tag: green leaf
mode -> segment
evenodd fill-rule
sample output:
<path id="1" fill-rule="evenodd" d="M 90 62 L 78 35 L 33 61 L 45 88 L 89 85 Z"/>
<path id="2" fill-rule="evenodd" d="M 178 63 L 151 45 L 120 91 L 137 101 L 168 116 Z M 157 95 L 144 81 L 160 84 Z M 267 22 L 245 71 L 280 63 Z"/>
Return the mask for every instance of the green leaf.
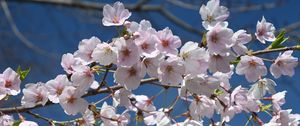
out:
<path id="1" fill-rule="evenodd" d="M 24 70 L 22 70 L 20 66 L 19 66 L 17 70 L 18 75 L 19 73 L 20 79 L 22 82 L 26 77 L 30 71 L 31 70 L 30 66 L 28 69 Z"/>
<path id="2" fill-rule="evenodd" d="M 23 121 L 20 120 L 18 120 L 11 125 L 13 126 L 19 126 L 19 124 Z"/>
<path id="3" fill-rule="evenodd" d="M 271 43 L 270 48 L 271 49 L 283 47 L 281 44 L 282 44 L 288 40 L 288 37 L 285 37 L 286 31 L 284 30 L 282 30 L 278 36 L 277 35 L 276 40 Z"/>
<path id="4" fill-rule="evenodd" d="M 240 57 L 237 57 L 236 59 L 230 62 L 230 64 L 238 64 L 240 60 Z"/>
<path id="5" fill-rule="evenodd" d="M 223 91 L 219 89 L 215 89 L 214 92 L 214 94 L 218 96 L 223 94 L 224 92 Z"/>
<path id="6" fill-rule="evenodd" d="M 270 110 L 270 107 L 272 107 L 272 104 L 268 104 L 266 105 L 260 105 L 260 110 L 264 112 L 265 111 Z"/>

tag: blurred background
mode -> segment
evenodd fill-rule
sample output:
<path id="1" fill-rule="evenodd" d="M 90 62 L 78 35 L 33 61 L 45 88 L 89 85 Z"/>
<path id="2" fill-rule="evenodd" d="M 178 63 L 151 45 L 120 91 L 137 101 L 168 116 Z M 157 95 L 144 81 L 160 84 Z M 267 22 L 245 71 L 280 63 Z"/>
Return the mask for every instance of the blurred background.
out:
<path id="1" fill-rule="evenodd" d="M 0 15 L 0 72 L 3 72 L 7 67 L 11 67 L 16 70 L 19 65 L 23 68 L 32 67 L 28 76 L 22 84 L 22 86 L 28 83 L 45 82 L 56 77 L 59 74 L 65 74 L 60 65 L 62 55 L 66 53 L 72 53 L 77 50 L 78 44 L 80 40 L 96 36 L 103 41 L 110 41 L 112 37 L 116 37 L 118 33 L 114 27 L 104 27 L 101 22 L 102 18 L 102 8 L 107 3 L 112 4 L 116 0 L 5 0 L 1 0 Z M 200 42 L 204 29 L 201 24 L 201 18 L 199 14 L 199 9 L 202 4 L 206 4 L 208 0 L 121 0 L 132 13 L 132 15 L 129 20 L 138 22 L 143 19 L 149 20 L 154 28 L 158 30 L 168 27 L 172 30 L 174 34 L 179 36 L 183 42 L 192 41 Z M 245 29 L 254 36 L 257 21 L 264 16 L 268 22 L 272 22 L 277 29 L 277 33 L 284 28 L 290 38 L 286 45 L 292 45 L 296 44 L 300 36 L 300 0 L 223 0 L 220 4 L 229 8 L 230 16 L 228 19 L 229 27 L 236 31 L 240 29 Z M 282 107 L 285 109 L 292 108 L 294 113 L 300 113 L 300 101 L 299 97 L 300 93 L 300 70 L 297 66 L 294 77 L 290 77 L 284 76 L 276 80 L 277 84 L 276 90 L 281 91 L 285 90 L 288 92 L 286 98 L 287 103 Z M 47 117 L 57 120 L 67 120 L 75 118 L 79 116 L 67 116 L 59 105 L 52 105 L 47 107 L 37 109 L 33 111 Z M 177 89 L 170 89 L 163 93 L 153 102 L 158 108 L 168 106 L 174 99 L 177 93 Z M 143 85 L 139 89 L 133 93 L 151 96 L 163 89 L 155 86 Z M 232 86 L 235 87 L 240 84 L 244 87 L 250 87 L 250 85 L 243 76 L 234 75 L 230 81 Z M 9 100 L 4 102 L 0 101 L 0 107 L 19 106 L 22 93 L 18 97 L 14 97 Z M 243 125 L 248 121 L 244 114 L 240 114 L 237 118 L 233 119 L 230 124 L 234 126 Z M 254 50 L 264 49 L 268 46 L 260 44 L 257 40 L 253 39 L 247 46 Z M 186 111 L 186 105 L 180 102 L 176 105 L 174 114 L 175 116 Z M 25 113 L 22 113 L 27 119 L 36 121 L 41 125 L 48 125 L 45 121 L 39 120 Z M 94 101 L 107 95 L 99 95 L 86 98 L 90 101 Z M 263 57 L 271 59 L 277 56 L 277 53 L 263 55 Z M 262 114 L 263 121 L 269 121 L 270 117 L 266 114 Z M 295 51 L 294 56 L 300 57 L 300 52 Z M 135 121 L 133 116 L 131 125 L 136 125 Z M 274 79 L 269 73 L 268 78 Z M 215 117 L 215 120 L 219 120 L 219 117 Z M 206 125 L 209 120 L 205 119 Z M 270 63 L 265 64 L 270 65 Z"/>

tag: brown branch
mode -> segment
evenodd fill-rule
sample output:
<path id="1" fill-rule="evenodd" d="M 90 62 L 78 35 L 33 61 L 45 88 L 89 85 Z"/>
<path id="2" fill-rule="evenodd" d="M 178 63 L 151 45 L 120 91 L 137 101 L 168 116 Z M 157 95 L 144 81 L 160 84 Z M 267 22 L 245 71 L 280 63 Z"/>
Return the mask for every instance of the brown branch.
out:
<path id="1" fill-rule="evenodd" d="M 0 108 L 0 112 L 1 112 L 5 114 L 15 113 L 17 109 L 20 112 L 24 112 L 34 109 L 42 107 L 44 107 L 43 105 L 39 104 L 34 107 L 30 108 L 26 108 L 23 106 L 14 107 L 6 108 Z M 89 92 L 81 97 L 95 96 L 93 95 L 95 95 L 107 93 L 110 93 L 110 90 L 106 88 L 103 88 L 99 90 L 93 90 L 87 91 Z M 141 81 L 141 85 L 152 82 L 157 81 L 159 80 L 155 78 L 147 78 L 142 80 Z M 115 85 L 117 86 L 111 86 L 110 88 L 115 91 L 116 90 L 120 90 L 118 89 L 124 88 L 120 85 Z M 46 106 L 51 105 L 55 104 L 49 101 L 44 105 Z M 164 86 L 166 85 L 162 85 L 160 86 Z"/>
<path id="2" fill-rule="evenodd" d="M 281 52 L 289 50 L 300 50 L 300 45 L 295 45 L 297 46 L 287 47 L 279 48 L 271 49 L 261 50 L 253 52 L 248 52 L 248 55 L 260 55 L 273 52 Z"/>

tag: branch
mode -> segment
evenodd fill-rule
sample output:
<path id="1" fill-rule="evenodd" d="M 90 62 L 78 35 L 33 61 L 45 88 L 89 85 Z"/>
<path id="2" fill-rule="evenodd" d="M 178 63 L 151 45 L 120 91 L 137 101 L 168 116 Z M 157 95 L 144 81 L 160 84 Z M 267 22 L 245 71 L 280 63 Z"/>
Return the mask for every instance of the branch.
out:
<path id="1" fill-rule="evenodd" d="M 14 107 L 6 108 L 0 108 L 0 111 L 5 114 L 15 113 L 17 109 L 19 113 L 20 112 L 24 112 L 37 108 L 44 107 L 43 105 L 39 104 L 34 107 L 30 108 L 26 108 L 23 106 Z M 110 89 L 115 91 L 116 90 L 120 90 L 118 89 L 124 88 L 120 85 L 115 85 L 117 86 L 111 86 L 109 90 L 108 88 L 107 90 L 107 88 L 103 88 L 99 90 L 93 90 L 87 91 L 89 92 L 81 97 L 95 96 L 93 95 L 95 95 L 107 93 L 110 93 Z M 159 80 L 155 78 L 147 78 L 142 80 L 141 81 L 141 85 L 152 82 L 157 81 Z M 44 105 L 46 106 L 51 105 L 55 104 L 49 101 Z M 160 85 L 163 86 L 165 87 L 165 85 Z"/>
<path id="2" fill-rule="evenodd" d="M 248 55 L 258 55 L 274 52 L 281 52 L 289 50 L 300 50 L 300 45 L 296 45 L 296 46 L 289 47 L 277 48 L 273 49 L 261 50 L 253 52 L 248 52 Z"/>

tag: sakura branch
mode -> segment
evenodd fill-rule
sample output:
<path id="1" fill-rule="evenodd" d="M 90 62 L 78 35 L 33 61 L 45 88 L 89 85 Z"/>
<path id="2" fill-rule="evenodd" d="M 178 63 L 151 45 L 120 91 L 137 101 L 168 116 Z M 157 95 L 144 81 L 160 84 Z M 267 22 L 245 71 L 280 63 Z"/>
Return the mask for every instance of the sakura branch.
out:
<path id="1" fill-rule="evenodd" d="M 212 126 L 229 125 L 232 119 L 244 112 L 249 119 L 245 120 L 246 126 L 251 120 L 262 126 L 297 126 L 300 122 L 300 114 L 291 114 L 291 109 L 284 109 L 286 91 L 276 92 L 276 81 L 264 77 L 270 73 L 275 79 L 284 76 L 292 77 L 295 73 L 294 69 L 298 64 L 298 58 L 292 55 L 294 50 L 299 50 L 299 45 L 285 47 L 284 43 L 287 39 L 282 32 L 276 38 L 275 31 L 275 26 L 264 18 L 257 22 L 255 37 L 257 41 L 245 30 L 234 31 L 228 27 L 230 23 L 226 21 L 230 14 L 227 7 L 220 5 L 220 0 L 210 0 L 207 4 L 201 6 L 199 12 L 205 32 L 202 44 L 192 41 L 184 42 L 167 27 L 160 30 L 155 29 L 148 20 L 137 22 L 128 20 L 132 14 L 121 2 L 117 2 L 112 5 L 103 5 L 102 25 L 109 27 L 117 27 L 119 35 L 107 42 L 102 42 L 99 38 L 94 36 L 79 42 L 78 49 L 73 53 L 63 54 L 60 64 L 66 73 L 59 75 L 55 78 L 45 83 L 41 82 L 26 84 L 24 89 L 22 89 L 23 95 L 21 102 L 21 106 L 13 108 L 1 108 L 0 124 L 5 125 L 39 125 L 34 122 L 28 121 L 20 115 L 20 121 L 14 121 L 13 117 L 6 114 L 25 112 L 35 117 L 43 120 L 53 125 L 78 125 L 91 126 L 95 125 L 112 126 L 122 126 L 129 125 L 132 120 L 132 115 L 136 115 L 137 123 L 142 123 L 146 125 L 171 126 L 185 125 L 202 126 L 209 122 Z M 4 100 L 21 92 L 20 85 L 24 72 L 16 72 L 8 67 L 0 76 L 0 99 Z M 79 118 L 67 121 L 57 121 L 29 111 L 33 109 L 54 104 L 59 104 L 67 115 L 82 115 Z M 162 103 L 155 103 L 155 99 L 162 93 L 170 88 L 179 89 L 175 98 L 167 107 L 158 106 Z M 134 94 L 144 83 L 164 87 L 161 91 L 151 96 L 147 96 L 143 94 Z M 244 88 L 248 85 L 231 86 L 230 80 L 234 74 L 244 76 L 247 81 L 252 84 L 250 89 Z M 175 106 L 181 101 L 185 102 L 187 111 L 180 115 L 186 119 L 179 123 L 173 114 Z M 278 56 L 273 60 L 271 65 L 267 66 L 259 55 L 274 52 L 279 52 Z M 263 50 L 252 51 L 247 48 L 247 43 L 254 42 L 267 47 Z M 89 103 L 84 97 L 108 93 L 104 98 L 100 98 L 95 102 Z M 260 113 L 266 113 L 272 117 L 267 119 L 260 118 Z M 141 1 L 134 7 L 143 6 L 135 9 L 142 9 L 146 1 Z M 125 108 L 123 112 L 116 111 L 121 107 Z M 114 72 L 110 72 L 110 68 L 116 68 Z M 102 5 L 89 5 L 93 6 L 102 6 Z M 103 106 L 98 106 L 101 102 Z"/>

